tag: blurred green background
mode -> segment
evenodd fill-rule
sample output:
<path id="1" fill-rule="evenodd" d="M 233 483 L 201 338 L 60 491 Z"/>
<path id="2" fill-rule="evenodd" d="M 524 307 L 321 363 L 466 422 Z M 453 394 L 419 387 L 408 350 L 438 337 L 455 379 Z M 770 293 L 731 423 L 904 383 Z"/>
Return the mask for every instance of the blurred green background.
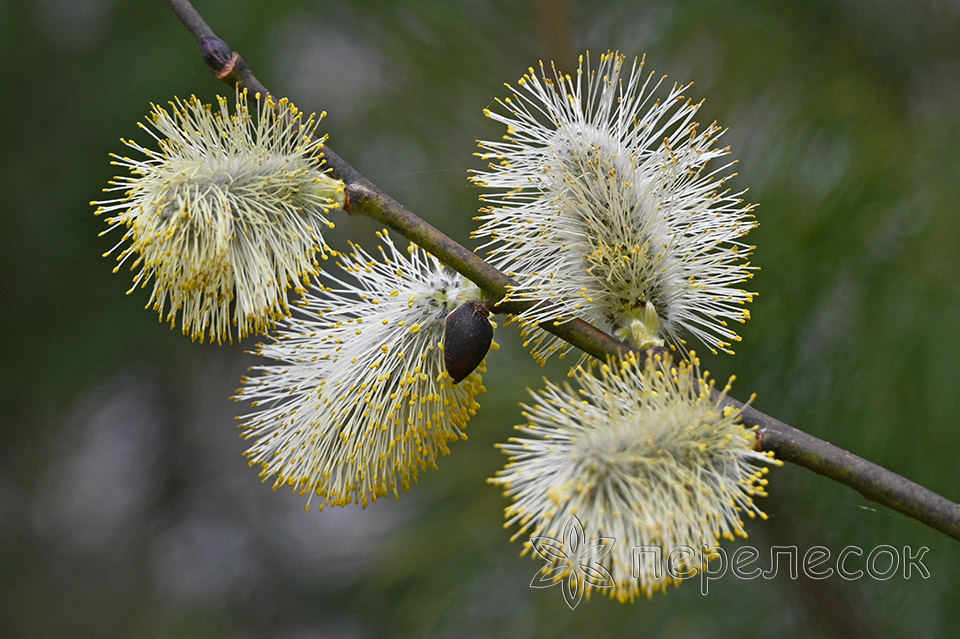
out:
<path id="1" fill-rule="evenodd" d="M 776 579 L 745 581 L 727 575 L 702 597 L 695 582 L 628 607 L 597 597 L 570 612 L 558 590 L 527 587 L 540 564 L 522 557 L 501 526 L 505 499 L 486 481 L 505 461 L 492 444 L 510 437 L 524 389 L 564 375 L 562 365 L 540 370 L 522 350 L 511 328 L 497 333 L 503 348 L 489 358 L 488 392 L 464 442 L 397 502 L 305 513 L 301 497 L 263 485 L 244 460 L 234 417 L 245 409 L 229 399 L 252 356 L 253 340 L 229 347 L 199 345 L 159 324 L 142 291 L 125 298 L 129 274 L 111 275 L 113 261 L 99 257 L 119 238 L 97 238 L 104 225 L 89 205 L 114 173 L 106 154 L 121 149 L 119 137 L 144 138 L 136 126 L 152 102 L 195 93 L 207 100 L 227 90 L 207 72 L 190 37 L 160 0 L 8 0 L 0 4 L 2 188 L 2 438 L 0 442 L 0 635 L 15 637 L 118 637 L 629 636 L 950 637 L 960 622 L 960 544 L 903 516 L 866 502 L 855 492 L 792 465 L 775 470 L 764 506 L 772 519 L 751 525 L 749 542 L 759 547 L 825 545 L 836 555 L 846 546 L 926 546 L 931 578 L 793 580 L 782 570 Z M 388 192 L 454 237 L 467 243 L 478 194 L 465 180 L 477 139 L 502 135 L 480 111 L 540 58 L 572 71 L 580 50 L 647 53 L 649 67 L 694 86 L 688 95 L 707 98 L 699 120 L 723 123 L 740 175 L 734 182 L 759 203 L 755 287 L 760 293 L 736 356 L 704 359 L 718 379 L 736 373 L 735 395 L 758 393 L 757 407 L 959 500 L 960 408 L 960 4 L 953 1 L 826 0 L 601 2 L 590 0 L 209 2 L 196 3 L 215 30 L 244 56 L 267 86 L 308 111 L 327 110 L 331 146 Z M 372 222 L 339 220 L 336 237 L 374 244 Z"/>

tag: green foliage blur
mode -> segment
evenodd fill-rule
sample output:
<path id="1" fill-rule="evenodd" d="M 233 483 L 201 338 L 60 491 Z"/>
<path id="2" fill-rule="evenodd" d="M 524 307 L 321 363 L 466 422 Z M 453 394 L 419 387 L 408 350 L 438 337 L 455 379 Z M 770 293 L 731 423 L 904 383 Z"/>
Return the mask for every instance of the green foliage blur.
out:
<path id="1" fill-rule="evenodd" d="M 570 612 L 557 589 L 527 587 L 538 568 L 501 527 L 505 497 L 485 482 L 505 461 L 493 445 L 511 436 L 525 389 L 565 375 L 563 361 L 536 367 L 509 326 L 496 332 L 503 349 L 488 358 L 487 392 L 464 441 L 396 502 L 304 513 L 302 497 L 272 490 L 246 464 L 235 420 L 246 408 L 230 400 L 257 340 L 220 347 L 197 344 L 158 322 L 143 289 L 125 297 L 131 277 L 102 256 L 120 236 L 97 237 L 105 226 L 89 205 L 115 173 L 107 153 L 124 152 L 119 137 L 146 140 L 137 126 L 153 103 L 194 93 L 207 100 L 229 91 L 208 73 L 191 38 L 161 0 L 8 0 L 0 4 L 2 205 L 2 404 L 0 469 L 0 635 L 22 637 L 694 636 L 949 637 L 960 623 L 960 544 L 804 469 L 789 465 L 771 472 L 768 522 L 751 522 L 749 541 L 766 553 L 771 546 L 825 547 L 926 546 L 930 578 L 791 580 L 783 566 L 774 580 L 722 578 L 701 596 L 696 581 L 629 606 L 596 597 Z M 478 140 L 503 134 L 481 111 L 540 58 L 572 72 L 578 52 L 617 49 L 680 82 L 695 81 L 689 96 L 706 99 L 700 121 L 720 121 L 740 174 L 733 182 L 758 204 L 756 301 L 736 356 L 704 357 L 704 365 L 720 380 L 736 373 L 735 396 L 757 394 L 756 407 L 959 500 L 960 427 L 960 3 L 947 0 L 602 1 L 598 0 L 391 0 L 195 3 L 214 29 L 244 57 L 266 85 L 307 111 L 328 110 L 329 145 L 385 190 L 459 241 L 469 244 L 478 193 L 466 181 Z M 338 219 L 335 243 L 375 244 L 373 222 Z"/>

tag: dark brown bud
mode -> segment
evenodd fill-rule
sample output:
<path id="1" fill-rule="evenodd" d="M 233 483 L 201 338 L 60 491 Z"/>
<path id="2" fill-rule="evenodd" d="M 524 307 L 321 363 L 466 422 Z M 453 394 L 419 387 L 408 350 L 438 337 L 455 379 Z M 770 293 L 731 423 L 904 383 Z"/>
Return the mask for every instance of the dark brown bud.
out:
<path id="1" fill-rule="evenodd" d="M 463 380 L 479 366 L 491 346 L 493 335 L 493 329 L 488 319 L 489 311 L 482 303 L 470 301 L 462 304 L 447 317 L 444 338 L 444 360 L 447 371 L 455 385 Z"/>
<path id="2" fill-rule="evenodd" d="M 203 58 L 209 68 L 216 72 L 218 72 L 230 63 L 233 53 L 230 47 L 222 40 L 215 36 L 204 36 L 199 39 L 199 44 Z"/>

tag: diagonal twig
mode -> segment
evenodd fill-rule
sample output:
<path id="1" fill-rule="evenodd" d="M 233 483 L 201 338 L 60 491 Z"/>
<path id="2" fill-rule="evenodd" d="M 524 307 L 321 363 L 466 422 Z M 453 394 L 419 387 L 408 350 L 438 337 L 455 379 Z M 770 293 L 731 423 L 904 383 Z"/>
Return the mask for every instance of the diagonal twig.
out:
<path id="1" fill-rule="evenodd" d="M 867 499 L 907 515 L 955 539 L 960 540 L 960 505 L 885 468 L 793 427 L 735 399 L 727 397 L 725 403 L 741 410 L 743 423 L 757 428 L 757 450 L 774 452 L 778 459 L 796 464 L 855 489 Z M 515 281 L 422 219 L 375 186 L 358 171 L 328 147 L 324 147 L 324 157 L 333 175 L 344 181 L 347 198 L 344 208 L 348 213 L 366 215 L 384 224 L 422 247 L 452 268 L 478 285 L 494 301 L 500 301 Z M 244 60 L 216 35 L 188 0 L 165 0 L 197 41 L 206 64 L 215 75 L 230 86 L 266 94 L 271 93 L 255 76 Z M 576 319 L 563 322 L 543 322 L 540 326 L 577 348 L 599 359 L 620 356 L 634 349 L 586 322 Z M 532 306 L 536 302 L 504 302 L 493 307 L 497 312 L 515 314 Z M 641 359 L 649 355 L 652 349 L 637 352 Z"/>

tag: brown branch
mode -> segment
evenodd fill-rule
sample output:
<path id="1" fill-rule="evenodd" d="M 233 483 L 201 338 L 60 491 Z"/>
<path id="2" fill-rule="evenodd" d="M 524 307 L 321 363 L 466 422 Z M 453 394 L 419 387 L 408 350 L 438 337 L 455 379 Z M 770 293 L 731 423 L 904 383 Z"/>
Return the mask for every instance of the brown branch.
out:
<path id="1" fill-rule="evenodd" d="M 885 506 L 918 520 L 960 541 L 960 504 L 955 503 L 924 487 L 885 468 L 777 420 L 747 405 L 742 412 L 743 423 L 757 426 L 757 450 L 772 451 L 778 459 L 794 463 L 855 489 L 867 499 Z M 743 405 L 735 400 L 731 400 L 731 405 Z"/>
<path id="2" fill-rule="evenodd" d="M 743 422 L 749 426 L 757 426 L 757 450 L 774 452 L 777 458 L 797 464 L 855 489 L 867 499 L 894 509 L 960 541 L 960 506 L 929 490 L 891 471 L 780 421 L 732 398 L 727 398 L 725 403 L 741 409 Z M 324 156 L 332 174 L 345 182 L 347 200 L 344 207 L 349 213 L 366 215 L 382 223 L 424 248 L 452 268 L 478 285 L 494 302 L 499 302 L 516 282 L 385 194 L 336 153 L 325 146 Z M 245 61 L 214 33 L 188 0 L 166 0 L 182 22 L 198 42 L 204 59 L 211 71 L 227 84 L 266 95 L 270 92 L 254 75 Z M 545 322 L 539 325 L 584 352 L 601 359 L 621 355 L 634 349 L 582 320 L 576 319 L 561 323 Z M 514 302 L 493 306 L 495 312 L 515 314 L 531 307 L 535 302 Z M 649 349 L 638 353 L 643 359 L 653 351 Z"/>

